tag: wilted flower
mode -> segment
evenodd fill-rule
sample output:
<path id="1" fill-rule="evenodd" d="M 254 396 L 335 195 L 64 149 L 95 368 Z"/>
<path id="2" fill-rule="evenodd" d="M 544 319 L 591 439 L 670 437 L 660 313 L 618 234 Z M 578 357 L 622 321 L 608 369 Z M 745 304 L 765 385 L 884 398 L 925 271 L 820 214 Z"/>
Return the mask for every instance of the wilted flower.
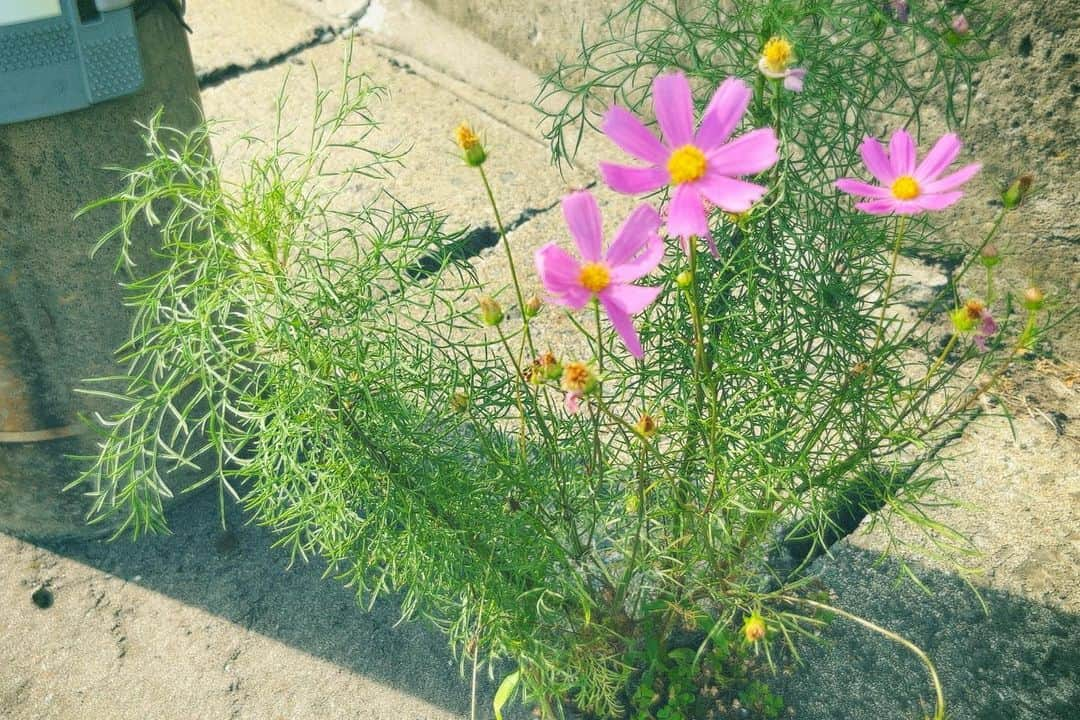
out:
<path id="1" fill-rule="evenodd" d="M 755 643 L 765 638 L 767 629 L 766 623 L 760 614 L 756 610 L 753 613 L 744 619 L 743 628 L 743 633 L 747 642 L 751 643 Z"/>
<path id="2" fill-rule="evenodd" d="M 486 152 L 478 136 L 468 124 L 463 122 L 455 130 L 455 141 L 464 154 L 463 156 L 467 164 L 473 167 L 477 167 L 483 164 L 486 159 Z"/>
<path id="3" fill-rule="evenodd" d="M 899 128 L 890 138 L 888 155 L 876 138 L 867 136 L 859 149 L 867 169 L 882 185 L 875 186 L 854 178 L 844 178 L 834 182 L 837 188 L 846 193 L 873 199 L 856 203 L 855 207 L 864 212 L 880 215 L 894 213 L 910 215 L 943 209 L 957 202 L 963 194 L 958 188 L 976 174 L 982 166 L 978 163 L 970 164 L 947 176 L 940 177 L 942 172 L 958 157 L 962 144 L 957 135 L 950 133 L 940 138 L 923 160 L 916 167 L 916 148 L 910 134 Z"/>
<path id="4" fill-rule="evenodd" d="M 774 36 L 765 43 L 758 64 L 759 71 L 768 78 L 775 79 L 782 79 L 786 89 L 796 92 L 801 92 L 803 88 L 803 83 L 806 72 L 805 68 L 795 68 L 789 67 L 794 58 L 793 47 L 791 43 L 782 37 Z"/>
<path id="5" fill-rule="evenodd" d="M 638 286 L 631 284 L 656 268 L 662 259 L 664 246 L 657 233 L 660 225 L 659 216 L 651 206 L 643 204 L 637 207 L 617 232 L 611 246 L 604 253 L 601 214 L 595 198 L 586 190 L 567 195 L 562 202 L 564 215 L 583 262 L 577 260 L 553 242 L 536 251 L 535 260 L 543 285 L 553 296 L 553 301 L 576 310 L 581 310 L 592 297 L 597 298 L 631 354 L 639 358 L 643 357 L 643 351 L 631 318 L 655 300 L 662 288 Z"/>
<path id="6" fill-rule="evenodd" d="M 642 413 L 634 427 L 635 432 L 640 436 L 647 439 L 653 437 L 656 433 L 658 429 L 658 423 L 656 419 L 648 413 Z"/>
<path id="7" fill-rule="evenodd" d="M 538 357 L 534 360 L 528 374 L 530 382 L 538 384 L 548 380 L 559 380 L 563 373 L 563 367 L 554 354 L 550 352 L 546 352 Z"/>
<path id="8" fill-rule="evenodd" d="M 595 390 L 598 384 L 598 379 L 595 373 L 589 365 L 580 361 L 575 361 L 566 364 L 563 370 L 561 378 L 561 387 L 566 393 L 564 401 L 567 411 L 572 414 L 579 412 L 581 399 L 587 394 Z"/>
<path id="9" fill-rule="evenodd" d="M 954 328 L 957 333 L 964 334 L 975 331 L 973 340 L 978 348 L 985 353 L 987 349 L 986 341 L 998 331 L 998 326 L 988 308 L 979 300 L 973 299 L 967 301 L 963 306 L 953 311 L 950 316 Z"/>
<path id="10" fill-rule="evenodd" d="M 601 129 L 624 151 L 649 164 L 645 167 L 632 167 L 603 162 L 599 166 L 605 182 L 617 192 L 629 194 L 647 193 L 669 185 L 672 189 L 667 225 L 668 233 L 683 238 L 702 237 L 716 253 L 709 231 L 703 199 L 726 211 L 743 212 L 765 194 L 767 188 L 736 178 L 761 172 L 777 163 L 778 140 L 772 128 L 756 129 L 731 142 L 726 142 L 746 111 L 752 94 L 750 88 L 738 78 L 729 78 L 718 88 L 704 112 L 696 132 L 694 128 L 694 106 L 689 82 L 681 72 L 656 76 L 652 84 L 653 106 L 663 137 L 663 143 L 624 107 L 612 106 L 605 115 Z"/>

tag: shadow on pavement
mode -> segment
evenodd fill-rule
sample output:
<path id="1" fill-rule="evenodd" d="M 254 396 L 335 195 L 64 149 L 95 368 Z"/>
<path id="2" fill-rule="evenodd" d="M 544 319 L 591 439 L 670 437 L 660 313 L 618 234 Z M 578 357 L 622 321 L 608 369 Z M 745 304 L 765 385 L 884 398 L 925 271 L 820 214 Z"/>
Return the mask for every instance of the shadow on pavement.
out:
<path id="1" fill-rule="evenodd" d="M 983 590 L 988 615 L 971 589 L 956 575 L 918 567 L 912 568 L 933 595 L 928 595 L 909 581 L 895 583 L 901 572 L 895 560 L 879 561 L 879 555 L 843 543 L 834 549 L 834 558 L 817 564 L 822 580 L 836 592 L 836 606 L 899 633 L 923 649 L 934 662 L 945 691 L 947 717 L 951 720 L 1077 720 L 1080 716 L 1080 617 L 1002 592 Z M 933 714 L 934 697 L 925 666 L 904 647 L 839 617 L 822 633 L 825 643 L 801 649 L 804 664 L 796 673 L 768 681 L 785 699 L 798 720 L 918 720 Z"/>
<path id="2" fill-rule="evenodd" d="M 173 535 L 144 537 L 133 543 L 129 540 L 43 543 L 38 546 L 211 613 L 256 632 L 460 715 L 468 715 L 470 684 L 461 677 L 444 635 L 420 620 L 393 626 L 400 619 L 395 597 L 377 602 L 370 612 L 358 606 L 354 593 L 337 581 L 321 577 L 326 565 L 316 560 L 306 564 L 300 559 L 289 569 L 287 552 L 269 547 L 276 538 L 266 529 L 244 524 L 245 518 L 236 504 L 227 504 L 227 531 L 222 528 L 215 492 L 203 492 L 175 505 L 169 516 Z M 482 708 L 490 708 L 491 683 L 480 687 Z"/>
<path id="3" fill-rule="evenodd" d="M 299 562 L 288 570 L 285 551 L 269 549 L 275 537 L 266 529 L 245 525 L 238 507 L 228 507 L 228 531 L 222 531 L 214 493 L 203 493 L 181 504 L 171 513 L 172 536 L 129 541 L 40 544 L 47 549 L 217 615 L 242 626 L 461 715 L 467 715 L 469 690 L 442 634 L 419 620 L 393 627 L 399 616 L 394 598 L 379 601 L 369 613 L 357 606 L 353 593 L 336 581 L 322 578 L 324 564 Z M 816 567 L 824 582 L 837 593 L 837 606 L 898 632 L 924 649 L 935 664 L 945 687 L 949 720 L 1077 720 L 1080 716 L 1080 617 L 1005 593 L 984 590 L 989 616 L 971 589 L 954 575 L 918 567 L 915 572 L 934 595 L 928 596 L 911 582 L 895 583 L 900 574 L 894 560 L 879 562 L 878 555 L 842 543 Z M 798 720 L 920 719 L 933 712 L 933 695 L 924 666 L 904 648 L 852 623 L 838 619 L 823 632 L 824 643 L 800 647 L 804 663 L 794 671 L 763 679 L 784 698 Z M 485 682 L 480 705 L 486 718 L 494 688 Z M 524 718 L 528 713 L 517 708 L 510 715 Z"/>

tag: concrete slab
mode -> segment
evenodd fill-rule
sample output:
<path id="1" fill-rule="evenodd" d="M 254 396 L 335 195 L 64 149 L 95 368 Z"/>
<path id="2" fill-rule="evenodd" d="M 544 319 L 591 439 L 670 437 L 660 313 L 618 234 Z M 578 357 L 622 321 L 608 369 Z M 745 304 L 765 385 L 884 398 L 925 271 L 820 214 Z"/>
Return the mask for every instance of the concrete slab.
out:
<path id="1" fill-rule="evenodd" d="M 562 177 L 547 165 L 547 154 L 539 141 L 506 124 L 485 109 L 458 96 L 359 36 L 353 42 L 352 71 L 369 75 L 374 83 L 387 87 L 391 94 L 374 109 L 381 126 L 369 139 L 372 146 L 385 150 L 410 148 L 394 178 L 379 188 L 372 181 L 354 183 L 342 201 L 360 204 L 381 188 L 412 205 L 428 204 L 447 213 L 462 226 L 494 226 L 493 216 L 478 174 L 464 164 L 451 136 L 457 124 L 466 119 L 485 136 L 491 159 L 487 167 L 503 216 L 508 219 L 550 208 L 568 188 L 588 184 L 592 179 L 581 172 Z M 230 120 L 216 146 L 222 148 L 249 130 L 264 136 L 271 132 L 275 101 L 288 71 L 290 75 L 289 103 L 282 117 L 285 127 L 310 125 L 312 101 L 315 95 L 315 75 L 303 66 L 316 67 L 322 87 L 334 87 L 341 79 L 345 43 L 334 43 L 302 52 L 285 64 L 244 75 L 202 94 L 207 117 Z M 226 159 L 226 173 L 232 160 Z"/>
<path id="2" fill-rule="evenodd" d="M 224 2 L 212 0 L 194 0 L 189 2 L 185 19 L 193 30 L 190 41 L 196 72 L 202 81 L 260 66 L 322 39 L 333 39 L 332 26 L 324 19 L 284 0 L 247 0 Z"/>
<path id="3" fill-rule="evenodd" d="M 468 714 L 469 689 L 442 635 L 417 622 L 395 626 L 399 616 L 392 600 L 377 603 L 371 612 L 361 612 L 351 591 L 321 577 L 322 566 L 300 564 L 289 571 L 287 555 L 269 549 L 274 538 L 267 532 L 247 525 L 236 507 L 229 508 L 227 532 L 221 526 L 213 493 L 195 497 L 172 515 L 174 535 L 141 540 L 33 546 L 0 534 L 0 714 L 6 720 L 69 720 L 83 718 L 188 720 L 192 718 L 274 720 L 289 718 L 455 720 Z M 32 602 L 32 594 L 43 586 L 51 595 L 51 606 L 42 610 Z M 491 684 L 483 686 L 482 707 L 490 708 Z"/>

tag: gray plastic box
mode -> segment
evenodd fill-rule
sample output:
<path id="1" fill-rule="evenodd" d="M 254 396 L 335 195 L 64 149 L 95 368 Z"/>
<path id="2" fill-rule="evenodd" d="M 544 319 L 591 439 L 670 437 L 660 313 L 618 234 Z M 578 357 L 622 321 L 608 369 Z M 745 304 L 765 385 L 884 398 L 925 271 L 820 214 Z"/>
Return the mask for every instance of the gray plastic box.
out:
<path id="1" fill-rule="evenodd" d="M 130 4 L 120 0 L 0 0 L 0 125 L 60 114 L 133 93 L 143 86 L 143 71 L 132 8 L 117 5 Z"/>

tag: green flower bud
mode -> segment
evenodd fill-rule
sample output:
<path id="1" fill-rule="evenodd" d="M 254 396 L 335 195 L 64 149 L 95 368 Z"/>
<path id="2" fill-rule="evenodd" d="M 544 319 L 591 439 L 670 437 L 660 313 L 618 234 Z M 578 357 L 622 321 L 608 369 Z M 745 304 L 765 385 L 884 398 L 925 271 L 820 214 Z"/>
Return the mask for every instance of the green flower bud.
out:
<path id="1" fill-rule="evenodd" d="M 1019 206 L 1023 201 L 1032 186 L 1034 179 L 1033 175 L 1029 174 L 1024 174 L 1018 178 L 1006 189 L 1002 195 L 1002 201 L 1004 206 L 1007 210 L 1011 210 Z"/>
<path id="2" fill-rule="evenodd" d="M 686 288 L 690 286 L 693 280 L 693 275 L 688 271 L 682 271 L 676 276 L 675 281 L 678 286 L 682 288 Z"/>
<path id="3" fill-rule="evenodd" d="M 497 326 L 502 322 L 504 315 L 502 308 L 496 300 L 489 296 L 483 296 L 478 299 L 478 303 L 481 315 L 482 322 L 486 325 L 491 326 Z"/>
<path id="4" fill-rule="evenodd" d="M 527 318 L 532 318 L 536 316 L 542 307 L 543 303 L 540 297 L 534 295 L 527 300 L 524 307 L 524 316 Z"/>
<path id="5" fill-rule="evenodd" d="M 1042 309 L 1045 302 L 1045 296 L 1042 290 L 1036 286 L 1030 286 L 1023 292 L 1022 302 L 1023 306 L 1029 311 L 1034 312 Z"/>
<path id="6" fill-rule="evenodd" d="M 988 244 L 980 251 L 980 261 L 984 267 L 991 268 L 997 266 L 1001 261 L 1001 257 L 996 246 L 992 244 Z"/>

